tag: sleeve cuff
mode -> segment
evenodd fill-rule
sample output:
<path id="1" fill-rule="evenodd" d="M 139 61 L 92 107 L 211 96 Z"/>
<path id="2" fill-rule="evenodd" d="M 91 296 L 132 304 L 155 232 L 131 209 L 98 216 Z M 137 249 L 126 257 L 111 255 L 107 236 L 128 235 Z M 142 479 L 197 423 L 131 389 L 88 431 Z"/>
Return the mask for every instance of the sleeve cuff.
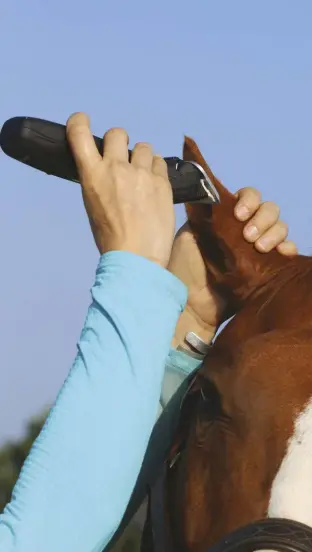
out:
<path id="1" fill-rule="evenodd" d="M 111 272 L 112 277 L 116 277 L 116 267 L 126 269 L 130 271 L 133 269 L 138 272 L 138 280 L 143 273 L 149 282 L 154 281 L 158 288 L 160 285 L 165 289 L 167 294 L 179 304 L 181 312 L 184 310 L 187 300 L 188 291 L 186 286 L 175 276 L 166 269 L 144 257 L 125 251 L 110 251 L 101 256 L 96 273 L 96 277 L 95 286 L 101 283 L 103 275 L 107 278 Z"/>
<path id="2" fill-rule="evenodd" d="M 187 376 L 200 366 L 202 364 L 202 360 L 196 359 L 188 355 L 183 352 L 173 348 L 171 348 L 169 352 L 168 359 L 168 365 Z"/>

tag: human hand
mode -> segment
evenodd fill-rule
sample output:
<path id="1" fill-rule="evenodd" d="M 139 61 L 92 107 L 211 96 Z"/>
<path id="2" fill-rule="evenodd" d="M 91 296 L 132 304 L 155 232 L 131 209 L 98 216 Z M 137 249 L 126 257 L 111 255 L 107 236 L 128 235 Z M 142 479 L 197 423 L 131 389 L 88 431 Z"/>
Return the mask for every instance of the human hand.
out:
<path id="1" fill-rule="evenodd" d="M 139 143 L 133 149 L 130 163 L 128 156 L 128 136 L 125 130 L 117 128 L 109 130 L 104 137 L 103 156 L 98 153 L 91 131 L 88 117 L 82 113 L 76 113 L 70 117 L 67 123 L 67 136 L 78 170 L 84 202 L 96 244 L 101 254 L 114 250 L 128 251 L 147 258 L 163 267 L 167 267 L 171 252 L 174 235 L 175 219 L 171 187 L 169 182 L 166 162 L 159 156 L 153 155 L 152 148 L 149 144 Z"/>
<path id="2" fill-rule="evenodd" d="M 177 347 L 180 343 L 186 346 L 184 340 L 186 334 L 190 331 L 194 331 L 207 343 L 211 342 L 222 319 L 222 315 L 226 306 L 223 299 L 212 289 L 208 287 L 204 262 L 187 222 L 179 231 L 175 238 L 168 269 L 185 283 L 189 291 L 187 305 L 178 322 L 173 342 L 173 346 Z M 296 245 L 291 241 L 287 241 L 288 228 L 286 224 L 279 219 L 279 208 L 274 202 L 265 202 L 261 204 L 261 198 L 259 192 L 252 188 L 243 188 L 237 192 L 236 196 L 238 200 L 235 209 L 235 215 L 238 220 L 246 221 L 243 234 L 246 240 L 254 245 L 258 251 L 265 253 L 275 248 L 283 255 L 293 255 L 297 253 Z M 250 231 L 254 226 L 256 230 Z"/>

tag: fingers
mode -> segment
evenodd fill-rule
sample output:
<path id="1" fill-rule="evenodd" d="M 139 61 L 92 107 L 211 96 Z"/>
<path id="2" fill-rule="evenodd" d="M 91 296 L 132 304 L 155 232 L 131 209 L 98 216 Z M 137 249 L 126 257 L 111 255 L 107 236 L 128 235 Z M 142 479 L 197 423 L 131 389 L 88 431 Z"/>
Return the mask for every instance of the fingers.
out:
<path id="1" fill-rule="evenodd" d="M 113 128 L 105 133 L 103 141 L 103 157 L 104 159 L 108 158 L 112 161 L 128 163 L 129 159 L 128 145 L 129 141 L 128 134 L 124 129 L 120 128 Z"/>
<path id="2" fill-rule="evenodd" d="M 150 171 L 152 168 L 153 159 L 153 155 L 152 146 L 147 143 L 137 143 L 134 147 L 132 151 L 131 159 L 131 163 L 135 168 L 139 168 L 144 169 Z"/>
<path id="3" fill-rule="evenodd" d="M 288 256 L 292 256 L 298 254 L 298 251 L 296 246 L 294 242 L 289 240 L 285 240 L 285 241 L 281 243 L 277 246 L 277 250 L 282 254 Z"/>
<path id="4" fill-rule="evenodd" d="M 168 168 L 166 163 L 164 159 L 159 155 L 155 155 L 153 158 L 152 167 L 152 173 L 157 177 L 154 181 L 160 194 L 160 201 L 164 201 L 166 196 L 170 196 L 172 202 L 173 200 L 173 191 L 168 176 Z"/>
<path id="5" fill-rule="evenodd" d="M 248 220 L 257 210 L 259 208 L 261 200 L 261 195 L 259 191 L 255 189 L 250 187 L 246 187 L 238 191 L 235 195 L 237 197 L 238 201 L 235 207 L 235 215 L 239 220 L 244 221 Z"/>
<path id="6" fill-rule="evenodd" d="M 242 221 L 248 221 L 244 228 L 243 233 L 246 240 L 251 243 L 254 243 L 257 250 L 264 253 L 270 251 L 276 247 L 281 254 L 292 256 L 297 254 L 297 248 L 293 241 L 286 240 L 288 233 L 288 228 L 287 224 L 279 220 L 280 210 L 278 206 L 273 202 L 266 202 L 260 204 L 261 200 L 260 193 L 253 188 L 247 187 L 241 189 L 235 194 L 238 200 L 234 211 L 237 218 Z"/>
<path id="7" fill-rule="evenodd" d="M 258 251 L 262 252 L 266 252 L 270 251 L 275 248 L 280 244 L 286 240 L 288 232 L 288 227 L 283 221 L 279 221 L 276 223 L 265 232 L 261 236 L 258 240 L 255 241 L 255 246 Z"/>
<path id="8" fill-rule="evenodd" d="M 159 155 L 155 155 L 153 158 L 152 165 L 152 171 L 155 175 L 167 180 L 168 180 L 168 168 L 166 163 L 163 158 Z"/>
<path id="9" fill-rule="evenodd" d="M 67 138 L 77 166 L 79 174 L 82 176 L 86 173 L 91 171 L 94 166 L 101 158 L 101 157 L 96 147 L 90 128 L 89 117 L 83 113 L 75 113 L 69 117 L 66 127 Z"/>
<path id="10" fill-rule="evenodd" d="M 264 202 L 259 208 L 256 213 L 251 219 L 245 227 L 243 233 L 246 240 L 250 242 L 255 242 L 259 238 L 272 227 L 278 223 L 278 228 L 276 228 L 276 232 L 280 234 L 282 230 L 285 234 L 284 239 L 287 235 L 287 226 L 279 220 L 279 216 L 280 212 L 279 207 L 273 202 Z M 283 228 L 279 227 L 283 224 Z"/>

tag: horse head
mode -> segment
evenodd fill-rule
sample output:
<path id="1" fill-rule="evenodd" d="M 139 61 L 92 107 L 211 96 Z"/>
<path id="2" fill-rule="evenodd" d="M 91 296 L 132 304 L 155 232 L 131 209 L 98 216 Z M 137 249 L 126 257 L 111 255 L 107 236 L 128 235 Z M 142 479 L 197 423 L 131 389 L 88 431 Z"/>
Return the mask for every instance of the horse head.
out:
<path id="1" fill-rule="evenodd" d="M 195 387 L 200 390 L 196 404 L 187 415 L 184 447 L 176 464 L 168 473 L 167 486 L 169 524 L 174 545 L 180 549 L 193 552 L 202 552 L 228 533 L 244 525 L 266 517 L 284 517 L 312 525 L 312 290 L 312 259 L 299 255 L 288 259 L 275 251 L 263 255 L 242 237 L 243 224 L 234 217 L 235 196 L 229 192 L 213 174 L 193 140 L 185 138 L 183 159 L 195 161 L 202 166 L 219 192 L 221 203 L 217 205 L 190 204 L 186 206 L 189 223 L 205 261 L 207 277 L 227 298 L 228 308 L 227 315 L 237 314 L 219 335 L 198 374 Z"/>

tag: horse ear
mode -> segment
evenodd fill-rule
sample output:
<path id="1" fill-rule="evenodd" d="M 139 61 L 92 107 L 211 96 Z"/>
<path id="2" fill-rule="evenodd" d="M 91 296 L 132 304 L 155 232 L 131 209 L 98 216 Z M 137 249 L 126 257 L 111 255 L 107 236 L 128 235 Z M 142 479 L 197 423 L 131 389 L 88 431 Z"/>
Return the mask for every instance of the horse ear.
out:
<path id="1" fill-rule="evenodd" d="M 185 137 L 183 152 L 183 160 L 188 161 L 194 161 L 202 167 L 220 195 L 220 204 L 208 205 L 204 203 L 186 203 L 186 210 L 189 223 L 194 236 L 198 244 L 209 271 L 217 281 L 224 281 L 225 273 L 232 288 L 245 284 L 248 291 L 250 285 L 255 285 L 270 268 L 270 263 L 273 257 L 272 267 L 276 267 L 279 263 L 280 255 L 263 255 L 257 252 L 253 245 L 243 239 L 243 222 L 237 220 L 234 214 L 235 205 L 237 200 L 233 194 L 227 190 L 215 176 L 207 164 L 196 143 L 190 137 Z"/>
<path id="2" fill-rule="evenodd" d="M 234 210 L 235 198 L 221 183 L 215 176 L 205 160 L 201 152 L 196 143 L 192 138 L 185 135 L 183 149 L 183 159 L 186 161 L 193 161 L 199 164 L 204 170 L 219 193 L 221 203 L 220 207 L 216 205 L 212 208 L 219 207 L 218 212 L 219 217 L 222 218 L 222 215 L 228 215 L 228 209 L 230 208 L 233 213 Z M 207 215 L 210 219 L 210 208 L 205 204 L 195 203 L 186 205 L 186 210 L 189 222 L 195 231 L 196 226 L 201 233 L 203 231 L 203 227 L 207 224 Z"/>
<path id="3" fill-rule="evenodd" d="M 183 159 L 186 161 L 193 161 L 197 163 L 204 169 L 208 176 L 212 181 L 215 186 L 216 179 L 210 168 L 207 164 L 203 156 L 196 143 L 191 137 L 185 136 L 184 140 L 183 151 Z"/>
<path id="4" fill-rule="evenodd" d="M 215 176 L 205 160 L 201 152 L 196 143 L 191 137 L 185 136 L 184 140 L 183 151 L 183 159 L 186 161 L 193 161 L 199 164 L 203 168 L 217 190 L 220 196 L 221 203 L 230 200 L 233 204 L 234 197 L 221 183 Z"/>
<path id="5" fill-rule="evenodd" d="M 191 138 L 187 136 L 184 137 L 183 154 L 183 159 L 186 161 L 194 161 L 200 164 L 200 165 L 204 164 L 206 165 L 205 159 L 203 157 L 195 141 Z"/>

